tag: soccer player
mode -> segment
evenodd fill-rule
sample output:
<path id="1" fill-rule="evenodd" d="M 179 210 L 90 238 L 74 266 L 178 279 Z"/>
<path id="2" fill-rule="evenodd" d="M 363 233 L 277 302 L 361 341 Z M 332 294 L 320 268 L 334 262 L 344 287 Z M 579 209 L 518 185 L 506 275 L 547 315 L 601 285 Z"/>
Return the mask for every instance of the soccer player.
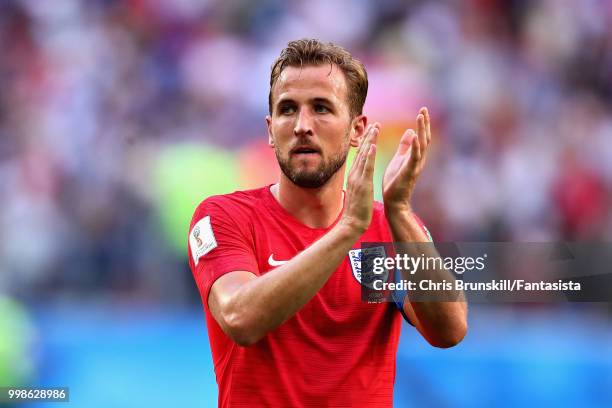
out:
<path id="1" fill-rule="evenodd" d="M 437 347 L 450 347 L 461 341 L 467 331 L 467 308 L 465 302 L 410 302 L 408 297 L 399 310 L 394 303 L 369 303 L 361 300 L 361 286 L 347 253 L 360 248 L 360 242 L 427 242 L 428 236 L 410 205 L 415 183 L 424 166 L 431 137 L 429 112 L 424 107 L 417 113 L 417 131 L 407 130 L 385 172 L 383 184 L 383 203 L 373 201 L 373 175 L 379 124 L 371 124 L 362 112 L 368 88 L 366 68 L 341 47 L 316 40 L 291 41 L 273 65 L 270 79 L 269 114 L 266 119 L 270 147 L 274 149 L 281 171 L 279 183 L 262 188 L 206 198 L 197 208 L 191 222 L 188 249 L 190 266 L 203 302 L 219 392 L 219 407 L 392 407 L 395 363 L 403 312 L 428 342 Z M 350 147 L 359 147 L 344 190 L 345 163 Z"/>

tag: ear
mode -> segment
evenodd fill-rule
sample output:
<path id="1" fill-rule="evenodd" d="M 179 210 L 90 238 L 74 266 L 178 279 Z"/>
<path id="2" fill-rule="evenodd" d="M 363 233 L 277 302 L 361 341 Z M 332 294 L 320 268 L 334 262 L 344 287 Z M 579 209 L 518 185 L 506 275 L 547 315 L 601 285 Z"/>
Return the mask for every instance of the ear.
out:
<path id="1" fill-rule="evenodd" d="M 364 135 L 368 120 L 366 116 L 362 114 L 357 116 L 352 120 L 351 124 L 350 141 L 350 145 L 353 147 L 359 147 L 360 142 Z"/>
<path id="2" fill-rule="evenodd" d="M 274 142 L 272 133 L 271 128 L 271 118 L 268 114 L 265 119 L 266 119 L 266 123 L 268 136 L 268 143 L 269 147 L 274 148 Z"/>

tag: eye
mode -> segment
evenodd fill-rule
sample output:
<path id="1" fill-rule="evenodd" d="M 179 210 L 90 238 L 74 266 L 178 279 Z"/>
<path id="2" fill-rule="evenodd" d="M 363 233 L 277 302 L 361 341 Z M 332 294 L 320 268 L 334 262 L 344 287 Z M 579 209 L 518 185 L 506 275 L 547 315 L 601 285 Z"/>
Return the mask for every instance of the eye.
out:
<path id="1" fill-rule="evenodd" d="M 279 107 L 279 111 L 281 115 L 290 115 L 296 112 L 295 106 L 286 104 L 287 105 L 282 105 Z"/>
<path id="2" fill-rule="evenodd" d="M 318 113 L 329 113 L 330 111 L 325 105 L 319 104 L 315 104 L 314 109 L 315 112 Z"/>

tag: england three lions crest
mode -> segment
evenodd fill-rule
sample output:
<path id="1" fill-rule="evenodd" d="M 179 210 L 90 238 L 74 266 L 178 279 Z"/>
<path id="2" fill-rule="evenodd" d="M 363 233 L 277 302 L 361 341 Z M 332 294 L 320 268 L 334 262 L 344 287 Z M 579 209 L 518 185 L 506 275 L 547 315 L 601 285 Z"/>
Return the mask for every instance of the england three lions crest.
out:
<path id="1" fill-rule="evenodd" d="M 379 280 L 386 282 L 389 276 L 389 271 L 385 270 L 379 274 L 373 273 L 374 259 L 377 258 L 386 258 L 386 252 L 384 246 L 378 246 L 374 247 L 370 247 L 350 250 L 348 254 L 351 267 L 354 278 L 361 284 L 371 289 L 374 289 L 373 282 Z"/>

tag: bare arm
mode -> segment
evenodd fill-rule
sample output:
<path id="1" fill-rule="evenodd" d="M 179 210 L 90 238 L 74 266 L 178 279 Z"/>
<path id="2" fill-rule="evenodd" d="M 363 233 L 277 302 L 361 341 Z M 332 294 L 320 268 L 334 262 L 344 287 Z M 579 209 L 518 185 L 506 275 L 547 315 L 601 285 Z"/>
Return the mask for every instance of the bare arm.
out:
<path id="1" fill-rule="evenodd" d="M 444 348 L 452 347 L 460 342 L 467 333 L 467 305 L 464 294 L 459 291 L 444 292 L 444 298 L 458 299 L 454 301 L 422 301 L 422 297 L 417 301 L 411 301 L 410 292 L 406 297 L 404 304 L 404 311 L 416 328 L 427 341 L 434 346 Z M 428 237 L 422 230 L 412 212 L 408 210 L 389 211 L 387 218 L 395 242 L 411 243 L 428 242 Z M 418 270 L 414 275 L 406 274 L 405 279 L 417 281 L 424 279 L 435 283 L 454 281 L 454 276 L 449 272 L 443 269 Z M 439 257 L 432 244 L 426 244 L 421 246 L 410 245 L 409 249 L 415 252 L 407 255 L 417 257 L 423 252 L 427 257 Z M 434 294 L 428 294 L 434 299 Z M 424 296 L 422 292 L 419 296 Z"/>
<path id="2" fill-rule="evenodd" d="M 349 250 L 367 228 L 371 222 L 373 203 L 373 175 L 378 128 L 372 125 L 367 132 L 348 177 L 346 196 L 346 206 L 343 217 L 340 222 L 319 240 L 285 264 L 259 277 L 249 272 L 238 271 L 229 273 L 218 279 L 212 286 L 208 300 L 209 308 L 213 316 L 227 335 L 238 344 L 244 346 L 253 344 L 299 311 L 317 292 L 334 272 Z"/>
<path id="3" fill-rule="evenodd" d="M 383 195 L 386 216 L 395 242 L 411 243 L 428 242 L 428 238 L 416 220 L 410 204 L 416 181 L 424 166 L 428 147 L 431 141 L 430 118 L 426 108 L 422 108 L 417 117 L 417 133 L 410 129 L 404 133 L 397 150 L 386 171 L 383 182 Z M 410 301 L 410 293 L 404 305 L 404 311 L 425 339 L 431 344 L 438 347 L 450 347 L 459 343 L 467 332 L 467 305 L 463 292 L 449 293 L 458 301 Z M 409 278 L 426 279 L 434 282 L 453 281 L 454 277 L 447 270 L 439 270 L 417 271 L 415 276 Z M 437 253 L 432 245 L 424 245 L 422 249 L 428 256 L 437 257 Z M 407 255 L 418 256 L 421 254 L 415 253 Z"/>

